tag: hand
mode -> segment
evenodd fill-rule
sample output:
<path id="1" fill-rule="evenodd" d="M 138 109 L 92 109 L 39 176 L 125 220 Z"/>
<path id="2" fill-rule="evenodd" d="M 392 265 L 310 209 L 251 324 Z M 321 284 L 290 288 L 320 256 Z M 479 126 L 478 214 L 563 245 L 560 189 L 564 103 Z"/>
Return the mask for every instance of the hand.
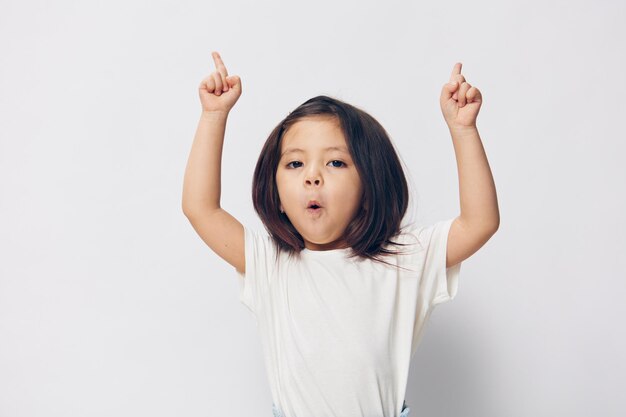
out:
<path id="1" fill-rule="evenodd" d="M 475 128 L 477 115 L 482 103 L 482 96 L 479 90 L 465 81 L 465 77 L 461 73 L 462 63 L 458 62 L 454 65 L 451 75 L 450 82 L 454 84 L 448 83 L 444 85 L 440 98 L 440 104 L 446 122 L 451 130 L 458 129 Z"/>
<path id="2" fill-rule="evenodd" d="M 240 78 L 237 76 L 228 76 L 226 68 L 218 52 L 213 51 L 212 54 L 217 70 L 212 73 L 203 79 L 199 87 L 199 94 L 203 112 L 219 112 L 228 113 L 240 96 L 242 91 Z"/>

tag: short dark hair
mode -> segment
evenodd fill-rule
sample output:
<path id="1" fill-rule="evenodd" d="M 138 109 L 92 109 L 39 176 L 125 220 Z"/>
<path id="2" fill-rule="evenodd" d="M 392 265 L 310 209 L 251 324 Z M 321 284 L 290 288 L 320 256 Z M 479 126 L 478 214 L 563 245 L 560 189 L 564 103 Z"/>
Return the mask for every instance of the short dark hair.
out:
<path id="1" fill-rule="evenodd" d="M 311 117 L 331 117 L 338 121 L 346 140 L 349 151 L 361 180 L 364 192 L 364 204 L 344 232 L 343 237 L 352 250 L 350 257 L 358 256 L 389 264 L 377 256 L 400 253 L 384 247 L 389 244 L 400 246 L 405 244 L 389 240 L 400 232 L 401 222 L 407 210 L 409 197 L 407 181 L 399 158 L 389 136 L 381 124 L 365 111 L 340 100 L 324 95 L 319 95 L 306 101 L 291 112 L 272 130 L 262 149 L 253 175 L 252 196 L 254 208 L 279 250 L 285 251 L 291 255 L 300 253 L 304 246 L 304 240 L 285 214 L 279 211 L 280 202 L 276 182 L 276 171 L 280 160 L 281 144 L 285 132 L 300 119 Z"/>

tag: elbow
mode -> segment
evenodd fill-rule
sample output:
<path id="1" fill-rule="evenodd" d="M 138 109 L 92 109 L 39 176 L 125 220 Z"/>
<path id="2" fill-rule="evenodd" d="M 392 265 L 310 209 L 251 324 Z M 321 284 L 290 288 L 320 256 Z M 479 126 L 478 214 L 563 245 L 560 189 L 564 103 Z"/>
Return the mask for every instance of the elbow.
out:
<path id="1" fill-rule="evenodd" d="M 181 209 L 182 207 L 182 211 L 185 217 L 189 219 L 189 218 L 193 216 L 194 211 L 187 205 L 183 203 Z"/>
<path id="2" fill-rule="evenodd" d="M 497 231 L 499 229 L 500 221 L 499 217 L 498 215 L 498 219 L 493 223 L 489 229 L 490 233 L 490 235 L 494 235 Z"/>
<path id="3" fill-rule="evenodd" d="M 188 204 L 183 204 L 182 207 L 183 214 L 191 221 L 195 219 L 203 217 L 215 211 L 221 210 L 220 206 L 213 207 L 209 207 L 204 205 L 199 206 L 198 204 L 193 206 Z"/>
<path id="4" fill-rule="evenodd" d="M 500 222 L 500 218 L 499 211 L 496 210 L 495 214 L 491 216 L 489 216 L 489 218 L 484 219 L 483 224 L 483 228 L 490 236 L 496 233 L 499 228 Z"/>
<path id="5" fill-rule="evenodd" d="M 496 233 L 499 227 L 500 223 L 499 216 L 494 219 L 489 219 L 485 218 L 475 221 L 467 221 L 461 218 L 461 223 L 463 224 L 465 231 L 472 231 L 478 234 L 486 236 L 491 236 Z"/>

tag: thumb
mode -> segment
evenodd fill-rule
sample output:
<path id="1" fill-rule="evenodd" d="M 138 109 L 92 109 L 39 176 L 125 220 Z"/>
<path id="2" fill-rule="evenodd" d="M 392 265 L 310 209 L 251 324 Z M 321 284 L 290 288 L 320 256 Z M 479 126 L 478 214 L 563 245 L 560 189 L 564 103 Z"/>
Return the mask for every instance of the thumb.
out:
<path id="1" fill-rule="evenodd" d="M 441 99 L 448 100 L 449 100 L 457 89 L 458 87 L 458 82 L 454 81 L 451 82 L 447 83 L 446 83 L 443 88 L 442 90 Z"/>
<path id="2" fill-rule="evenodd" d="M 241 80 L 239 76 L 234 75 L 232 76 L 227 76 L 225 79 L 229 87 L 229 88 L 233 88 L 239 90 L 241 90 Z"/>

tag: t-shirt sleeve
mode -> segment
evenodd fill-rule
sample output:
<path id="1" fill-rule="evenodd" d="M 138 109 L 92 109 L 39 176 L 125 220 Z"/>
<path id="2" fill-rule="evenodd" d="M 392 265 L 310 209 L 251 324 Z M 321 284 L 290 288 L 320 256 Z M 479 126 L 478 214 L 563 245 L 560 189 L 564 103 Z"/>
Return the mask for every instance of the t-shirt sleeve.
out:
<path id="1" fill-rule="evenodd" d="M 256 316 L 264 301 L 268 298 L 268 284 L 273 268 L 273 263 L 275 260 L 276 250 L 273 242 L 269 234 L 260 232 L 252 229 L 244 225 L 244 236 L 245 242 L 244 246 L 245 256 L 245 273 L 243 274 L 235 270 L 239 284 L 239 300 Z"/>
<path id="2" fill-rule="evenodd" d="M 461 262 L 446 269 L 447 244 L 449 231 L 454 218 L 443 220 L 430 225 L 417 228 L 416 233 L 419 243 L 423 265 L 420 289 L 424 297 L 423 301 L 429 310 L 438 304 L 454 299 L 457 293 Z"/>

